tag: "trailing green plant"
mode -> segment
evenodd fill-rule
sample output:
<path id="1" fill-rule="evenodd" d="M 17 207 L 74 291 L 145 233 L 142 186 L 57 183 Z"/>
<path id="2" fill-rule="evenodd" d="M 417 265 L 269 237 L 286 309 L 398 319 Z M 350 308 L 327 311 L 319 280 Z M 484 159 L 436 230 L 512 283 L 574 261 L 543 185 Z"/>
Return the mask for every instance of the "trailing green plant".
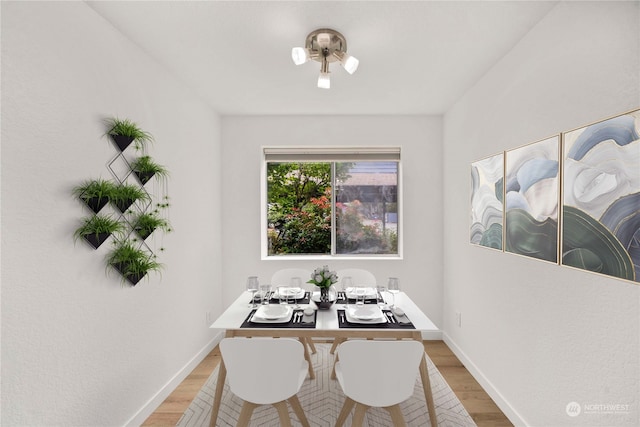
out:
<path id="1" fill-rule="evenodd" d="M 153 137 L 150 133 L 143 130 L 134 122 L 128 119 L 120 119 L 116 117 L 113 117 L 106 120 L 106 124 L 108 128 L 107 134 L 113 136 L 122 136 L 131 138 L 135 143 L 136 149 L 144 149 L 147 142 L 153 142 Z"/>
<path id="2" fill-rule="evenodd" d="M 121 273 L 123 281 L 127 280 L 133 285 L 137 284 L 144 276 L 153 271 L 160 272 L 163 266 L 156 260 L 156 256 L 145 251 L 136 245 L 131 241 L 125 240 L 116 243 L 116 247 L 113 250 L 107 257 L 107 265 L 112 267 Z"/>
<path id="3" fill-rule="evenodd" d="M 116 205 L 120 211 L 124 213 L 132 203 L 139 200 L 146 201 L 150 201 L 150 197 L 148 193 L 138 186 L 130 184 L 122 184 L 124 185 L 116 186 L 111 196 L 110 201 Z"/>
<path id="4" fill-rule="evenodd" d="M 144 185 L 151 177 L 155 176 L 156 179 L 167 178 L 168 176 L 168 171 L 165 167 L 154 162 L 151 157 L 146 155 L 138 158 L 132 162 L 131 167 L 134 172 L 138 177 Z"/>
<path id="5" fill-rule="evenodd" d="M 96 250 L 111 234 L 122 234 L 125 229 L 123 223 L 115 219 L 109 215 L 102 215 L 98 214 L 84 219 L 81 226 L 74 231 L 74 242 L 81 238 L 86 239 Z"/>
<path id="6" fill-rule="evenodd" d="M 145 239 L 158 228 L 166 232 L 170 232 L 171 230 L 168 220 L 158 217 L 157 210 L 152 213 L 146 213 L 140 214 L 135 220 L 133 229 L 139 234 L 142 239 Z"/>
<path id="7" fill-rule="evenodd" d="M 92 180 L 87 180 L 72 189 L 72 194 L 85 202 L 96 213 L 110 200 L 116 187 L 116 185 L 111 181 L 100 179 L 96 179 Z"/>
<path id="8" fill-rule="evenodd" d="M 74 240 L 78 241 L 78 239 L 88 235 L 93 235 L 97 236 L 104 233 L 109 234 L 120 233 L 124 231 L 123 223 L 115 219 L 110 215 L 105 215 L 97 214 L 85 219 L 84 217 L 82 225 L 74 231 Z"/>

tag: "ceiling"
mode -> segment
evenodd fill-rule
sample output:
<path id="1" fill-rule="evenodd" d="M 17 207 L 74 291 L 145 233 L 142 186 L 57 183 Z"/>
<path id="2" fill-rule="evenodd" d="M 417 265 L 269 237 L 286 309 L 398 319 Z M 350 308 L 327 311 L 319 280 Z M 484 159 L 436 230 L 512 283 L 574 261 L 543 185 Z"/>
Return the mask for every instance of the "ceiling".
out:
<path id="1" fill-rule="evenodd" d="M 221 115 L 324 115 L 386 115 L 443 114 L 556 5 L 554 1 L 185 1 L 100 1 L 86 3 L 117 29 L 194 90 Z M 336 63 L 331 65 L 331 89 L 327 90 L 315 87 L 321 64 L 313 61 L 296 67 L 291 60 L 291 47 L 304 46 L 306 35 L 315 29 L 329 27 L 341 32 L 347 40 L 348 52 L 361 61 L 356 74 L 350 75 Z"/>

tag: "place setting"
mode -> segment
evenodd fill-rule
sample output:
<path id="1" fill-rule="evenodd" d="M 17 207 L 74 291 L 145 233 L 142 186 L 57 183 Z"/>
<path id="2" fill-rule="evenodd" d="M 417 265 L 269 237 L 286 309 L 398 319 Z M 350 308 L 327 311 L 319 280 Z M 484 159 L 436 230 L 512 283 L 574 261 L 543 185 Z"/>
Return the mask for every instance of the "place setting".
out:
<path id="1" fill-rule="evenodd" d="M 337 310 L 337 314 L 340 328 L 360 328 L 364 327 L 394 329 L 416 329 L 405 313 L 400 307 L 395 306 L 395 295 L 400 289 L 396 278 L 390 278 L 387 286 L 381 285 L 374 287 L 359 286 L 353 287 L 346 287 L 345 292 L 346 297 L 343 303 L 343 308 Z M 383 295 L 387 296 L 388 300 L 384 299 Z"/>
<path id="2" fill-rule="evenodd" d="M 316 311 L 309 307 L 303 308 L 299 305 L 304 303 L 304 298 L 309 298 L 308 293 L 302 287 L 278 287 L 276 291 L 271 291 L 271 285 L 259 285 L 257 295 L 254 295 L 250 303 L 253 308 L 240 327 L 245 328 L 315 328 L 317 315 Z M 248 284 L 248 288 L 253 286 Z"/>

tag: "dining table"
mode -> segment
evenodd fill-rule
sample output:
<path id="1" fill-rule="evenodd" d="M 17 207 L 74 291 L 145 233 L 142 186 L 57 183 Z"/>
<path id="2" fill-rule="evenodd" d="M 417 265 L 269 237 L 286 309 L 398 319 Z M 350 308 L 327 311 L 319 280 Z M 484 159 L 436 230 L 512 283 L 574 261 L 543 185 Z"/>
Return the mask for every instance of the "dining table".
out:
<path id="1" fill-rule="evenodd" d="M 377 298 L 367 302 L 380 306 L 385 317 L 385 322 L 372 324 L 351 322 L 348 316 L 355 303 L 343 292 L 339 292 L 337 300 L 327 309 L 318 309 L 316 303 L 311 300 L 311 292 L 306 292 L 305 296 L 291 305 L 292 314 L 287 322 L 259 322 L 253 316 L 262 304 L 278 304 L 278 299 L 262 298 L 257 297 L 245 290 L 209 327 L 224 331 L 225 337 L 291 337 L 301 339 L 336 339 L 343 340 L 352 338 L 369 339 L 412 339 L 422 342 L 424 334 L 429 335 L 439 331 L 435 325 L 411 299 L 405 292 L 395 292 L 392 298 L 384 298 L 385 293 L 378 293 Z M 425 355 L 420 362 L 419 370 L 431 425 L 435 427 L 437 423 L 434 404 Z M 210 427 L 215 427 L 222 399 L 226 374 L 224 359 L 219 364 L 218 375 L 212 408 Z M 310 363 L 310 356 L 305 344 L 305 357 Z M 309 376 L 315 378 L 312 368 L 309 362 Z"/>

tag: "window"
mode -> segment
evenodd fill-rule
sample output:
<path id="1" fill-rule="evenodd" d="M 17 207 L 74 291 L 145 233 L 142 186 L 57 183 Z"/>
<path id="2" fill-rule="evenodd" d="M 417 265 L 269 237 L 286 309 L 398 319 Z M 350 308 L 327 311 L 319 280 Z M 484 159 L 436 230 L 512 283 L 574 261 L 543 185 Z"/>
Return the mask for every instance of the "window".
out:
<path id="1" fill-rule="evenodd" d="M 399 256 L 399 199 L 400 151 L 396 148 L 346 149 L 319 149 L 265 148 L 265 184 L 263 189 L 265 194 L 264 212 L 266 233 L 264 252 L 268 257 L 290 255 L 343 256 Z"/>

